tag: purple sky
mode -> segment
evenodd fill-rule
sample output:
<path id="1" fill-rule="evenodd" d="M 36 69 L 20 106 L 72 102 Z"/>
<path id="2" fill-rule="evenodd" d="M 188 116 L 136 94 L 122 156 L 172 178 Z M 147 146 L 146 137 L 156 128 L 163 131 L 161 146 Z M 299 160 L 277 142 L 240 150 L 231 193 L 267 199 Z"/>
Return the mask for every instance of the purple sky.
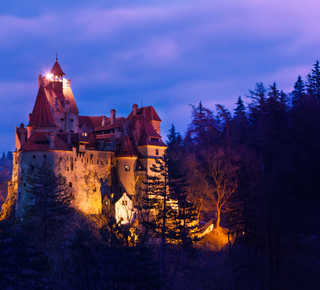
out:
<path id="1" fill-rule="evenodd" d="M 244 0 L 240 1 L 188 0 L 153 1 L 149 0 L 121 1 L 101 0 L 89 1 L 42 1 L 26 0 L 0 1 L 0 100 L 0 132 L 1 136 L 0 151 L 14 150 L 14 128 L 22 122 L 27 125 L 28 115 L 32 110 L 37 93 L 37 78 L 40 73 L 44 74 L 52 68 L 57 51 L 60 64 L 71 84 L 81 115 L 109 115 L 112 108 L 117 109 L 117 116 L 128 116 L 134 103 L 145 106 L 153 105 L 162 119 L 162 135 L 166 137 L 172 122 L 183 135 L 190 121 L 191 104 L 197 105 L 201 99 L 205 107 L 214 110 L 218 102 L 233 111 L 239 94 L 247 102 L 248 89 L 253 89 L 256 82 L 263 82 L 267 88 L 274 80 L 284 92 L 291 92 L 299 74 L 304 80 L 319 56 L 320 38 L 320 0 L 297 1 L 293 0 Z"/>

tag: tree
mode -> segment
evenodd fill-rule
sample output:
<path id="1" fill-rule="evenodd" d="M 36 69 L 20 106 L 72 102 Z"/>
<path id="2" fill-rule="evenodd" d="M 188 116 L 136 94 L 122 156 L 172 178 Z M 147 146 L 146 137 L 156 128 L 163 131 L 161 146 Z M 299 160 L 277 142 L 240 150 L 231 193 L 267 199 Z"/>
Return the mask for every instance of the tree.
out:
<path id="1" fill-rule="evenodd" d="M 185 249 L 192 245 L 193 235 L 192 230 L 198 217 L 195 206 L 187 198 L 187 191 L 188 183 L 185 174 L 182 172 L 179 164 L 170 158 L 170 154 L 165 154 L 162 159 L 156 159 L 155 163 L 150 169 L 154 174 L 147 177 L 145 184 L 143 204 L 144 216 L 143 224 L 147 231 L 151 231 L 156 237 L 161 238 L 161 271 L 163 284 L 166 282 L 165 261 L 167 242 L 180 245 Z"/>
<path id="2" fill-rule="evenodd" d="M 234 151 L 226 150 L 222 147 L 217 147 L 212 150 L 203 152 L 202 155 L 205 161 L 204 173 L 208 181 L 210 188 L 207 193 L 208 199 L 215 204 L 216 212 L 217 216 L 215 225 L 216 229 L 220 227 L 221 213 L 229 199 L 232 194 L 236 191 L 238 184 L 238 170 L 239 168 L 237 164 L 239 157 Z"/>
<path id="3" fill-rule="evenodd" d="M 36 234 L 46 245 L 48 237 L 53 238 L 57 231 L 61 229 L 71 213 L 73 211 L 70 205 L 72 198 L 72 194 L 67 189 L 65 178 L 60 175 L 56 175 L 49 164 L 44 162 L 40 165 L 35 166 L 34 171 L 29 171 L 27 177 L 27 185 L 26 192 L 28 195 L 29 201 L 25 209 L 23 216 L 23 220 L 26 226 L 31 229 L 37 229 Z"/>
<path id="4" fill-rule="evenodd" d="M 299 76 L 294 86 L 294 90 L 292 91 L 293 99 L 293 104 L 295 104 L 297 102 L 301 101 L 301 99 L 305 97 L 305 86 L 303 81 L 302 80 L 301 76 Z"/>
<path id="5" fill-rule="evenodd" d="M 314 67 L 311 72 L 311 75 L 310 72 L 307 76 L 307 79 L 306 86 L 308 94 L 312 97 L 318 100 L 320 100 L 320 65 L 318 59 L 314 65 L 313 64 Z"/>
<path id="6" fill-rule="evenodd" d="M 7 222 L 1 221 L 0 226 L 0 285 L 1 289 L 42 289 L 46 288 L 47 284 L 46 276 L 49 272 L 49 261 L 43 252 L 39 251 L 35 245 L 30 241 L 29 237 L 25 235 L 21 229 L 10 226 Z"/>
<path id="7" fill-rule="evenodd" d="M 64 268 L 64 275 L 68 273 L 68 279 L 72 284 L 67 288 L 80 289 L 84 288 L 88 289 L 97 289 L 99 284 L 100 279 L 99 272 L 99 263 L 98 265 L 99 258 L 97 248 L 97 242 L 91 230 L 87 227 L 77 227 L 73 236 L 68 240 L 67 245 L 65 252 L 65 259 L 66 264 Z M 67 268 L 70 271 L 66 271 Z"/>
<path id="8" fill-rule="evenodd" d="M 212 111 L 207 108 L 203 107 L 201 100 L 197 108 L 192 104 L 192 121 L 188 128 L 187 135 L 184 142 L 188 143 L 189 149 L 193 149 L 193 146 L 198 146 L 203 147 L 211 145 L 220 135 L 218 122 L 214 115 Z"/>
<path id="9" fill-rule="evenodd" d="M 8 183 L 10 180 L 11 179 L 10 172 L 7 168 L 4 168 L 0 169 L 0 211 L 2 205 L 5 201 L 7 197 L 8 189 Z"/>
<path id="10" fill-rule="evenodd" d="M 233 125 L 232 125 L 234 129 L 232 135 L 232 142 L 236 144 L 243 144 L 248 143 L 249 135 L 249 124 L 246 112 L 246 109 L 244 104 L 240 96 L 239 96 L 238 100 L 236 104 L 237 106 L 235 110 L 234 108 L 234 113 L 232 121 Z"/>
<path id="11" fill-rule="evenodd" d="M 101 261 L 100 266 L 103 277 L 102 280 L 102 288 L 107 289 L 158 289 L 162 287 L 161 280 L 159 274 L 159 264 L 154 260 L 152 249 L 145 245 L 143 243 L 138 232 L 131 229 L 116 222 L 116 219 L 110 218 L 104 226 L 100 230 L 100 236 L 102 241 L 99 247 L 101 251 Z"/>
<path id="12" fill-rule="evenodd" d="M 216 109 L 218 112 L 217 116 L 218 118 L 223 120 L 220 131 L 222 132 L 222 139 L 226 140 L 225 141 L 224 143 L 228 146 L 230 145 L 230 131 L 232 131 L 232 127 L 231 116 L 230 112 L 222 105 L 218 104 L 216 105 Z"/>

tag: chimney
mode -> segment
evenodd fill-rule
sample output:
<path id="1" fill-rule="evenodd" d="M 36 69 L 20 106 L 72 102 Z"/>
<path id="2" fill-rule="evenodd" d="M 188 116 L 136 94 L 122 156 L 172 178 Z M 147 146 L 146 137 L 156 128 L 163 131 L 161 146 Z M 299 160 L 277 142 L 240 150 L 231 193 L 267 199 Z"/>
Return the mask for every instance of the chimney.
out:
<path id="1" fill-rule="evenodd" d="M 52 131 L 50 134 L 50 142 L 49 146 L 50 148 L 54 148 L 55 134 L 56 133 Z"/>
<path id="2" fill-rule="evenodd" d="M 113 109 L 111 111 L 111 124 L 114 124 L 115 123 L 116 115 L 116 111 L 117 110 Z"/>
<path id="3" fill-rule="evenodd" d="M 24 125 L 22 122 L 20 125 L 20 140 L 21 148 L 25 142 L 26 138 L 26 134 L 25 130 L 26 131 L 24 127 Z"/>
<path id="4" fill-rule="evenodd" d="M 107 121 L 107 118 L 104 116 L 102 116 L 102 126 L 106 125 Z"/>
<path id="5" fill-rule="evenodd" d="M 138 106 L 139 105 L 135 104 L 131 107 L 133 107 L 133 115 L 134 117 L 137 113 Z"/>

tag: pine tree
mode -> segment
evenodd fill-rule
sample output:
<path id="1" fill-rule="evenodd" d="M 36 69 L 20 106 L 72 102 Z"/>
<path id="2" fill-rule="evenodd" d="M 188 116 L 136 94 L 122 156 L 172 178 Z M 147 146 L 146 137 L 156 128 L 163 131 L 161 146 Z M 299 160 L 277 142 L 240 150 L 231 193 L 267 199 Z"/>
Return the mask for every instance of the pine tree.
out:
<path id="1" fill-rule="evenodd" d="M 234 130 L 233 129 L 232 140 L 237 144 L 241 144 L 248 143 L 249 135 L 249 124 L 246 112 L 246 109 L 244 104 L 240 96 L 239 96 L 238 100 L 236 104 L 237 106 L 234 113 L 232 121 Z"/>
<path id="2" fill-rule="evenodd" d="M 70 205 L 72 198 L 72 194 L 67 189 L 65 178 L 60 175 L 56 175 L 49 164 L 45 162 L 40 165 L 35 166 L 34 171 L 29 171 L 27 178 L 27 185 L 26 192 L 28 195 L 29 201 L 25 209 L 23 216 L 23 220 L 26 226 L 31 229 L 36 229 L 35 235 L 45 244 L 49 238 L 53 238 L 61 229 L 71 213 L 73 211 Z"/>
<path id="3" fill-rule="evenodd" d="M 192 111 L 192 121 L 188 128 L 187 137 L 185 138 L 185 142 L 189 141 L 188 146 L 189 148 L 195 150 L 196 146 L 200 146 L 202 147 L 209 146 L 218 138 L 220 134 L 218 121 L 213 114 L 213 112 L 207 108 L 203 106 L 201 100 L 198 107 L 191 105 L 193 110 Z"/>
<path id="4" fill-rule="evenodd" d="M 303 81 L 302 80 L 301 76 L 299 76 L 294 86 L 294 90 L 292 91 L 293 99 L 293 103 L 294 105 L 298 102 L 302 100 L 305 96 L 305 86 Z"/>
<path id="5" fill-rule="evenodd" d="M 320 100 L 320 65 L 318 59 L 314 65 L 314 68 L 312 69 L 311 74 L 309 74 L 307 75 L 307 79 L 306 86 L 308 94 L 312 97 L 318 100 Z"/>
<path id="6" fill-rule="evenodd" d="M 144 245 L 140 239 L 140 234 L 136 231 L 134 232 L 126 226 L 117 223 L 115 219 L 111 218 L 100 230 L 100 234 L 102 241 L 101 245 L 99 246 L 101 253 L 101 261 L 100 265 L 102 274 L 102 288 L 107 289 L 158 289 L 162 287 L 161 280 L 159 274 L 159 263 L 154 259 L 152 249 Z"/>
<path id="7" fill-rule="evenodd" d="M 75 289 L 80 289 L 84 288 L 89 289 L 97 289 L 97 286 L 100 280 L 99 271 L 99 266 L 98 262 L 99 258 L 97 248 L 97 244 L 94 236 L 91 230 L 87 227 L 83 228 L 77 227 L 73 236 L 67 242 L 67 246 L 65 252 L 66 256 L 64 261 L 68 264 L 64 267 L 70 270 L 68 272 L 63 274 L 68 274 L 68 279 L 72 284 L 68 287 Z"/>
<path id="8" fill-rule="evenodd" d="M 39 250 L 37 248 L 30 240 L 20 228 L 14 228 L 7 223 L 2 221 L 0 225 L 0 285 L 1 289 L 45 289 L 49 281 L 45 278 L 49 272 L 49 261 L 45 254 Z"/>
<path id="9" fill-rule="evenodd" d="M 177 244 L 186 249 L 192 245 L 193 239 L 193 231 L 198 219 L 198 215 L 195 206 L 187 199 L 187 191 L 188 183 L 185 175 L 181 170 L 180 163 L 170 159 L 170 155 L 165 154 L 163 159 L 156 159 L 156 163 L 151 167 L 151 171 L 155 174 L 147 177 L 145 184 L 144 194 L 145 194 L 143 207 L 144 211 L 144 225 L 147 231 L 151 231 L 155 236 L 161 238 L 161 270 L 163 284 L 166 280 L 165 267 L 165 261 L 167 242 Z"/>

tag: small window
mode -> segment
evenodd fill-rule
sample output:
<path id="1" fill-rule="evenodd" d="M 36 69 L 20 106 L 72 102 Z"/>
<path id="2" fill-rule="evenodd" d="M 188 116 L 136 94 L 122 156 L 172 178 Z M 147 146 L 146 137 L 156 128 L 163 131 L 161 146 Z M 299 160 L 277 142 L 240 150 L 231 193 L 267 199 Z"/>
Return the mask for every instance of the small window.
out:
<path id="1" fill-rule="evenodd" d="M 60 157 L 60 161 L 62 161 L 62 157 Z"/>
<path id="2" fill-rule="evenodd" d="M 63 132 L 62 128 L 61 130 L 60 128 L 59 132 Z"/>
<path id="3" fill-rule="evenodd" d="M 87 136 L 87 133 L 83 132 L 82 135 L 83 136 Z"/>
<path id="4" fill-rule="evenodd" d="M 99 164 L 99 160 L 97 158 L 97 164 Z"/>
<path id="5" fill-rule="evenodd" d="M 34 160 L 36 157 L 36 155 L 33 155 Z"/>
<path id="6" fill-rule="evenodd" d="M 74 131 L 72 130 L 69 131 L 72 133 L 74 133 Z"/>
<path id="7" fill-rule="evenodd" d="M 72 185 L 72 182 L 69 182 L 69 186 L 71 189 Z"/>
<path id="8" fill-rule="evenodd" d="M 75 158 L 75 163 L 77 160 L 77 158 Z"/>
<path id="9" fill-rule="evenodd" d="M 69 167 L 67 167 L 67 171 L 69 171 Z"/>
<path id="10" fill-rule="evenodd" d="M 65 121 L 65 119 L 64 118 L 60 118 L 60 121 Z"/>
<path id="11" fill-rule="evenodd" d="M 31 165 L 31 171 L 34 171 L 34 167 L 35 166 Z"/>
<path id="12" fill-rule="evenodd" d="M 26 187 L 26 183 L 24 183 L 23 186 Z"/>
<path id="13" fill-rule="evenodd" d="M 69 120 L 72 122 L 74 122 L 74 120 L 72 119 Z"/>
<path id="14" fill-rule="evenodd" d="M 130 166 L 128 165 L 125 166 L 125 171 L 130 171 Z"/>
<path id="15" fill-rule="evenodd" d="M 127 205 L 127 200 L 122 200 L 122 205 Z"/>
<path id="16" fill-rule="evenodd" d="M 159 149 L 156 149 L 156 155 L 159 155 Z"/>
<path id="17" fill-rule="evenodd" d="M 45 154 L 44 156 L 45 160 L 47 157 Z"/>

